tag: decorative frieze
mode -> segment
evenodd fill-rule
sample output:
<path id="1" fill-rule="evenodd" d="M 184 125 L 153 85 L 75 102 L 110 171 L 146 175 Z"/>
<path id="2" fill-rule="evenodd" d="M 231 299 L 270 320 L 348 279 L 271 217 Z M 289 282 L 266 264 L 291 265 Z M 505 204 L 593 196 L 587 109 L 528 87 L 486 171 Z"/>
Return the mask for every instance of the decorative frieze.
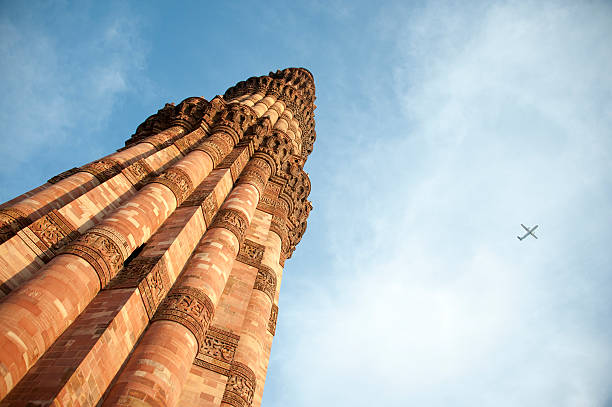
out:
<path id="1" fill-rule="evenodd" d="M 161 109 L 159 109 L 157 113 L 148 117 L 143 123 L 138 126 L 135 133 L 125 144 L 128 146 L 136 144 L 146 138 L 162 131 L 170 127 L 171 125 L 171 121 L 175 113 L 175 107 L 174 103 L 168 103 Z"/>
<path id="2" fill-rule="evenodd" d="M 252 147 L 252 143 L 248 142 L 241 142 L 229 153 L 217 167 L 218 168 L 229 168 L 231 173 L 232 179 L 235 182 L 239 176 L 242 170 L 252 154 Z"/>
<path id="3" fill-rule="evenodd" d="M 240 175 L 239 182 L 251 184 L 259 191 L 259 197 L 263 195 L 266 184 L 270 176 L 271 169 L 268 162 L 258 157 L 253 157 L 246 166 Z"/>
<path id="4" fill-rule="evenodd" d="M 180 138 L 173 143 L 177 148 L 183 155 L 187 155 L 193 148 L 198 143 L 206 136 L 205 132 L 198 128 L 192 132 L 185 136 Z"/>
<path id="5" fill-rule="evenodd" d="M 277 281 L 276 274 L 273 269 L 267 266 L 261 265 L 260 266 L 255 280 L 253 289 L 261 291 L 267 295 L 273 303 L 276 290 Z"/>
<path id="6" fill-rule="evenodd" d="M 176 107 L 174 116 L 172 119 L 172 124 L 180 126 L 189 131 L 193 129 L 198 125 L 209 105 L 208 101 L 201 97 L 191 97 L 184 100 Z"/>
<path id="7" fill-rule="evenodd" d="M 153 318 L 153 321 L 162 320 L 170 320 L 178 323 L 184 326 L 191 331 L 200 345 L 204 342 L 205 334 L 214 312 L 214 304 L 205 292 L 202 290 L 191 287 L 180 287 L 171 290 Z"/>
<path id="8" fill-rule="evenodd" d="M 199 150 L 204 152 L 210 156 L 212 162 L 215 168 L 231 150 L 232 146 L 222 142 L 220 144 L 219 140 L 223 138 L 217 136 L 219 134 L 213 134 L 206 140 L 194 148 L 194 150 Z"/>
<path id="9" fill-rule="evenodd" d="M 207 332 L 204 340 L 200 346 L 199 351 L 194 362 L 194 364 L 224 375 L 229 376 L 231 366 L 240 337 L 240 336 L 215 326 L 210 326 Z"/>
<path id="10" fill-rule="evenodd" d="M 251 369 L 245 364 L 238 362 L 233 362 L 231 366 L 230 373 L 222 399 L 222 403 L 226 403 L 234 407 L 251 407 L 256 387 L 256 377 L 252 369 Z"/>
<path id="11" fill-rule="evenodd" d="M 158 183 L 167 186 L 172 191 L 175 196 L 178 206 L 186 199 L 193 190 L 193 184 L 188 174 L 183 170 L 177 167 L 172 167 L 164 172 L 154 179 L 149 182 L 152 183 Z"/>
<path id="12" fill-rule="evenodd" d="M 250 107 L 242 104 L 232 103 L 227 105 L 225 109 L 220 112 L 220 117 L 216 124 L 213 126 L 212 133 L 223 132 L 232 137 L 234 145 L 238 143 L 248 128 L 255 122 L 257 115 Z"/>
<path id="13" fill-rule="evenodd" d="M 3 209 L 0 209 L 0 244 L 3 243 L 13 237 L 20 230 L 27 226 L 30 222 L 28 219 L 26 214 L 19 210 L 11 208 L 7 208 Z"/>
<path id="14" fill-rule="evenodd" d="M 203 188 L 199 186 L 182 204 L 183 207 L 192 206 L 201 206 L 204 219 L 206 225 L 210 225 L 219 207 L 214 191 L 210 186 L 208 186 Z"/>
<path id="15" fill-rule="evenodd" d="M 136 189 L 140 189 L 146 182 L 149 178 L 155 174 L 153 170 L 144 158 L 135 162 L 129 166 L 124 170 L 124 174 L 128 179 L 132 183 Z"/>
<path id="16" fill-rule="evenodd" d="M 201 206 L 206 225 L 211 225 L 213 219 L 219 207 L 215 194 L 212 191 L 202 202 Z"/>
<path id="17" fill-rule="evenodd" d="M 114 160 L 107 158 L 87 164 L 81 167 L 80 171 L 89 173 L 93 175 L 97 178 L 100 183 L 103 183 L 109 179 L 120 173 L 122 168 L 121 164 Z"/>
<path id="18" fill-rule="evenodd" d="M 240 243 L 244 240 L 245 235 L 249 225 L 249 221 L 245 214 L 238 210 L 225 208 L 227 209 L 220 209 L 212 221 L 210 228 L 214 228 L 218 227 L 227 229 L 234 234 Z"/>
<path id="19" fill-rule="evenodd" d="M 275 335 L 277 319 L 278 315 L 278 307 L 276 304 L 272 304 L 269 321 L 268 322 L 268 332 L 270 332 L 273 336 Z"/>
<path id="20" fill-rule="evenodd" d="M 35 243 L 42 251 L 51 250 L 53 254 L 57 254 L 64 246 L 78 237 L 80 233 L 56 210 L 53 211 L 33 222 L 28 228 L 37 238 Z"/>
<path id="21" fill-rule="evenodd" d="M 75 255 L 84 259 L 94 268 L 100 279 L 101 287 L 105 287 L 112 277 L 114 277 L 122 266 L 129 253 L 129 244 L 121 235 L 109 227 L 101 226 L 96 226 L 86 232 L 86 234 L 65 248 L 62 252 Z"/>
<path id="22" fill-rule="evenodd" d="M 139 256 L 132 260 L 127 265 L 108 285 L 106 289 L 112 289 L 131 288 L 138 287 L 142 299 L 149 318 L 152 318 L 160 304 L 171 287 L 171 284 L 167 268 L 162 256 L 151 257 L 145 256 Z"/>
<path id="23" fill-rule="evenodd" d="M 242 243 L 238 254 L 236 260 L 254 267 L 260 267 L 263 256 L 265 250 L 265 246 L 248 239 L 244 239 Z"/>

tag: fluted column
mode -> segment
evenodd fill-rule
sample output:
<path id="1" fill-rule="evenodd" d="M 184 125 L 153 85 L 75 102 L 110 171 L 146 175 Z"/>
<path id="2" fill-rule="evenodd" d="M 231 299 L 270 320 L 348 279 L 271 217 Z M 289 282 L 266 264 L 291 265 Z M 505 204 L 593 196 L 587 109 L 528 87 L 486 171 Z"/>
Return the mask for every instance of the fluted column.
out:
<path id="1" fill-rule="evenodd" d="M 143 244 L 205 177 L 232 149 L 251 122 L 253 115 L 245 108 L 230 106 L 225 113 L 225 118 L 213 130 L 213 134 L 175 165 L 153 180 L 127 202 L 108 216 L 101 224 L 91 229 L 45 266 L 38 275 L 5 298 L 0 305 L 0 370 L 4 379 L 0 384 L 0 397 L 5 396 L 40 356 L 88 304 L 94 296 L 119 270 L 130 254 Z"/>
<path id="2" fill-rule="evenodd" d="M 143 159 L 176 143 L 176 148 L 182 152 L 181 146 L 185 144 L 185 136 L 200 125 L 206 131 L 210 123 L 210 119 L 220 107 L 220 99 L 209 102 L 202 98 L 188 98 L 176 107 L 168 105 L 156 115 L 152 116 L 140 126 L 130 145 L 116 152 L 78 168 L 70 169 L 52 178 L 45 184 L 4 204 L 0 210 L 0 243 L 5 242 L 18 232 L 50 211 L 61 207 L 122 172 L 127 169 L 126 175 L 130 181 L 142 175 L 147 166 L 142 164 Z M 141 129 L 144 125 L 149 129 Z"/>
<path id="3" fill-rule="evenodd" d="M 275 268 L 279 268 L 280 251 L 281 241 L 275 233 L 270 232 L 266 244 L 266 248 L 261 262 L 258 266 L 258 272 L 245 314 L 239 340 L 230 370 L 228 379 L 220 406 L 245 407 L 250 407 L 253 403 L 258 388 L 263 387 L 264 381 L 262 376 L 257 380 L 258 373 L 260 366 L 263 362 L 263 357 L 267 331 L 276 292 L 278 277 Z"/>
<path id="4" fill-rule="evenodd" d="M 174 406 L 178 402 L 183 385 L 222 293 L 245 233 L 252 219 L 260 197 L 273 170 L 270 159 L 257 152 L 243 171 L 236 185 L 222 205 L 183 273 L 168 295 L 118 379 L 105 402 L 104 406 Z"/>

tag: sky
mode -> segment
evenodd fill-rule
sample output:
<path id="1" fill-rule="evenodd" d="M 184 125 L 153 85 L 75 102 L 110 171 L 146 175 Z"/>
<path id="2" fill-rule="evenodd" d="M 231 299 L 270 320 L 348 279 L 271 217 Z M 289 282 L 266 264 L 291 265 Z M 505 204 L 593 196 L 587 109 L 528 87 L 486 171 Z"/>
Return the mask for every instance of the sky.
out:
<path id="1" fill-rule="evenodd" d="M 278 321 L 262 406 L 612 406 L 612 100 L 612 3 L 601 1 L 314 1 L 306 2 L 42 2 L 0 2 L 0 201 L 5 201 L 45 182 L 50 176 L 101 157 L 122 146 L 140 123 L 164 105 L 192 96 L 214 97 L 241 80 L 291 66 L 305 66 L 315 75 L 317 143 L 305 167 L 311 177 L 313 209 L 306 234 L 286 266 L 280 298 Z M 539 226 L 536 239 L 517 240 L 522 224 Z"/>

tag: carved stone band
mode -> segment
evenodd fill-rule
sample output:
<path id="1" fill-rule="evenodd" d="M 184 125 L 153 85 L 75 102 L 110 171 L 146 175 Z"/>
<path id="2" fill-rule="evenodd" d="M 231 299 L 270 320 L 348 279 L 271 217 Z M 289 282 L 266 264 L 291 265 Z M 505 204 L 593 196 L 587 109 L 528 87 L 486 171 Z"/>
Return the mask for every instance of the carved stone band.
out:
<path id="1" fill-rule="evenodd" d="M 268 330 L 274 337 L 275 333 L 278 314 L 278 307 L 276 304 L 272 304 L 272 306 L 270 316 L 268 323 Z"/>
<path id="2" fill-rule="evenodd" d="M 93 175 L 97 178 L 100 183 L 103 183 L 121 172 L 122 165 L 116 161 L 111 159 L 104 159 L 84 165 L 80 169 L 80 171 L 89 173 Z"/>
<path id="3" fill-rule="evenodd" d="M 266 185 L 272 170 L 269 164 L 264 160 L 255 156 L 247 165 L 239 176 L 238 182 L 247 183 L 253 185 L 258 191 L 260 197 L 263 196 Z"/>
<path id="4" fill-rule="evenodd" d="M 260 264 L 258 273 L 256 277 L 253 289 L 261 291 L 267 295 L 273 303 L 276 290 L 277 283 L 276 274 L 273 269 L 267 266 L 261 265 Z"/>
<path id="5" fill-rule="evenodd" d="M 240 338 L 240 336 L 233 333 L 211 325 L 206 333 L 205 340 L 199 349 L 199 353 L 225 362 L 231 363 L 233 360 L 234 354 Z"/>
<path id="6" fill-rule="evenodd" d="M 276 214 L 273 214 L 273 215 L 270 226 L 270 231 L 276 233 L 282 240 L 282 237 L 287 235 L 288 231 L 287 223 L 286 222 L 286 218 L 281 217 Z"/>
<path id="7" fill-rule="evenodd" d="M 124 173 L 130 182 L 138 189 L 142 186 L 148 177 L 154 174 L 153 170 L 145 160 L 146 159 L 142 159 L 135 162 L 128 167 L 126 169 Z"/>
<path id="8" fill-rule="evenodd" d="M 184 326 L 192 332 L 198 342 L 200 348 L 204 342 L 205 334 L 214 312 L 214 304 L 206 294 L 202 290 L 191 287 L 179 287 L 171 291 L 159 308 L 152 321 L 163 320 L 168 320 L 176 322 Z"/>
<path id="9" fill-rule="evenodd" d="M 194 364 L 229 377 L 231 367 L 240 336 L 228 331 L 215 326 L 210 326 L 207 331 L 204 341 L 200 346 L 198 354 L 195 359 Z"/>
<path id="10" fill-rule="evenodd" d="M 208 135 L 202 130 L 196 130 L 181 138 L 180 138 L 173 143 L 182 154 L 185 155 L 189 153 L 193 148 L 196 145 L 204 138 Z"/>
<path id="11" fill-rule="evenodd" d="M 26 214 L 16 209 L 8 208 L 0 210 L 0 244 L 8 240 L 12 237 L 17 234 L 17 232 L 26 227 L 30 224 Z"/>
<path id="12" fill-rule="evenodd" d="M 204 142 L 193 148 L 193 150 L 199 150 L 204 152 L 209 155 L 213 163 L 213 166 L 216 167 L 219 165 L 225 156 L 231 152 L 233 145 L 230 140 L 228 143 L 227 137 L 224 137 L 223 133 L 215 133 L 207 138 Z"/>
<path id="13" fill-rule="evenodd" d="M 57 253 L 61 249 L 69 242 L 75 240 L 79 235 L 78 231 L 56 210 L 54 210 L 32 223 L 29 227 L 30 231 L 37 237 L 42 245 L 41 250 L 50 249 L 53 253 Z"/>
<path id="14" fill-rule="evenodd" d="M 137 257 L 130 261 L 124 268 L 108 285 L 105 289 L 117 289 L 138 287 L 142 299 L 149 318 L 152 318 L 161 302 L 167 293 L 171 285 L 166 265 L 161 255 L 153 257 L 143 256 Z"/>
<path id="15" fill-rule="evenodd" d="M 177 206 L 179 206 L 190 194 L 193 190 L 193 184 L 188 174 L 184 170 L 174 167 L 167 170 L 157 177 L 149 182 L 152 183 L 157 183 L 167 186 L 173 193 L 177 201 Z"/>
<path id="16" fill-rule="evenodd" d="M 261 261 L 263 257 L 265 246 L 248 239 L 244 239 L 243 243 L 241 244 L 239 252 L 236 259 L 241 262 L 258 268 L 261 264 Z"/>
<path id="17" fill-rule="evenodd" d="M 84 235 L 76 241 L 70 244 L 62 253 L 69 253 L 80 257 L 87 261 L 95 270 L 100 280 L 101 287 L 105 287 L 112 277 L 114 277 L 122 266 L 125 260 L 129 255 L 129 245 L 124 237 L 109 227 L 102 226 L 98 226 L 91 229 Z"/>
<path id="18" fill-rule="evenodd" d="M 250 223 L 247 217 L 241 211 L 233 209 L 229 209 L 220 209 L 217 213 L 212 222 L 210 228 L 225 228 L 234 234 L 241 244 L 243 240 Z"/>
<path id="19" fill-rule="evenodd" d="M 245 364 L 238 362 L 233 362 L 231 366 L 230 373 L 223 396 L 222 402 L 234 407 L 251 407 L 256 387 L 256 377 L 253 371 Z"/>

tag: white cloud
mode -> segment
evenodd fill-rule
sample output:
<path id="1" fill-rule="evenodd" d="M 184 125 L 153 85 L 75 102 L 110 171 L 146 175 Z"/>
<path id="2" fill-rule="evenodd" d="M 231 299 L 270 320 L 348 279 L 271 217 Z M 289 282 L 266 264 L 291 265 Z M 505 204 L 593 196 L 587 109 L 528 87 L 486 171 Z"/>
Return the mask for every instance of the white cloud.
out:
<path id="1" fill-rule="evenodd" d="M 605 39 L 612 38 L 612 9 L 606 4 L 535 3 L 501 2 L 490 7 L 432 4 L 417 15 L 403 15 L 396 10 L 384 17 L 385 24 L 404 18 L 397 47 L 403 62 L 394 72 L 395 88 L 404 113 L 384 125 L 395 131 L 368 145 L 347 147 L 349 159 L 330 171 L 335 174 L 331 195 L 318 205 L 334 258 L 326 273 L 294 278 L 285 285 L 279 324 L 285 343 L 276 343 L 272 357 L 282 360 L 287 395 L 278 405 L 309 405 L 598 406 L 610 401 L 611 361 L 609 319 L 612 259 L 607 248 L 612 224 L 611 174 L 612 82 L 612 52 Z M 520 223 L 541 224 L 539 240 L 517 241 Z"/>
<path id="2" fill-rule="evenodd" d="M 127 13 L 120 7 L 103 15 L 92 16 L 88 6 L 70 8 L 57 4 L 48 6 L 47 13 L 59 15 L 53 24 L 70 26 L 73 31 L 69 36 L 52 24 L 40 24 L 25 11 L 6 13 L 0 20 L 0 64 L 2 100 L 0 107 L 0 120 L 4 125 L 2 139 L 3 147 L 0 151 L 0 169 L 7 181 L 3 187 L 9 189 L 38 181 L 37 177 L 45 177 L 79 163 L 73 161 L 76 155 L 86 163 L 87 157 L 96 158 L 108 149 L 99 148 L 107 138 L 91 137 L 105 125 L 123 93 L 137 90 L 138 85 L 144 81 L 140 76 L 145 65 L 147 45 L 140 37 L 138 20 L 123 17 Z M 38 163 L 32 169 L 40 174 L 24 173 L 18 170 L 32 160 Z M 53 157 L 69 152 L 72 157 L 58 167 Z"/>

